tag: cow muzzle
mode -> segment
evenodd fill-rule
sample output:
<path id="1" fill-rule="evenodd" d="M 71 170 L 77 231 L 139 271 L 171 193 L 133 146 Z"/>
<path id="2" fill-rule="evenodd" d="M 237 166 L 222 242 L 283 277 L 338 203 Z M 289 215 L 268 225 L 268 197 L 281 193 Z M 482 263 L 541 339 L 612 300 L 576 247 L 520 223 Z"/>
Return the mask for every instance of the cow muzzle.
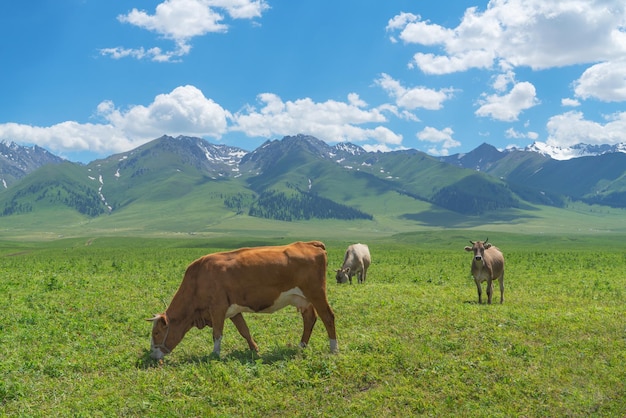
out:
<path id="1" fill-rule="evenodd" d="M 151 341 L 151 352 L 150 357 L 156 360 L 160 360 L 164 358 L 165 355 L 170 353 L 171 351 L 166 347 L 164 343 L 160 344 L 156 344 L 155 345 L 153 341 Z"/>
<path id="2" fill-rule="evenodd" d="M 482 257 L 481 255 L 477 255 L 473 258 L 477 261 L 482 261 Z"/>
<path id="3" fill-rule="evenodd" d="M 340 284 L 345 283 L 346 283 L 349 281 L 349 277 L 347 273 L 341 270 L 338 270 L 336 274 L 336 282 Z"/>
<path id="4" fill-rule="evenodd" d="M 162 360 L 165 355 L 170 353 L 172 351 L 166 347 L 165 343 L 169 334 L 169 325 L 166 330 L 165 335 L 161 343 L 158 344 L 154 342 L 154 338 L 151 338 L 151 352 L 150 357 L 156 360 Z"/>
<path id="5" fill-rule="evenodd" d="M 164 358 L 165 355 L 166 354 L 162 352 L 160 348 L 156 348 L 152 347 L 151 350 L 150 357 L 155 360 L 160 360 Z"/>

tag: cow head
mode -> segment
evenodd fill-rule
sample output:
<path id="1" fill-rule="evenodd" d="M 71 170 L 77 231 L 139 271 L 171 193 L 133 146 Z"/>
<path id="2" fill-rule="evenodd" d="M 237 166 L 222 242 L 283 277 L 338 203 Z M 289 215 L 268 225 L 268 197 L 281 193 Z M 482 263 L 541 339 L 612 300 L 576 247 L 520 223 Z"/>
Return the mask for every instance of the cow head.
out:
<path id="1" fill-rule="evenodd" d="M 170 325 L 166 313 L 154 315 L 154 317 L 146 320 L 153 322 L 153 325 L 151 339 L 151 358 L 158 360 L 162 359 L 165 355 L 170 353 L 173 348 L 173 345 L 168 345 L 168 339 L 170 332 Z"/>
<path id="2" fill-rule="evenodd" d="M 343 269 L 338 269 L 336 272 L 336 279 L 337 283 L 345 283 L 349 281 L 350 277 L 349 272 L 350 274 L 350 267 Z"/>
<path id="3" fill-rule="evenodd" d="M 488 243 L 488 238 L 484 241 L 477 241 L 475 242 L 470 240 L 471 246 L 466 246 L 464 251 L 473 252 L 474 256 L 474 260 L 480 262 L 483 260 L 485 250 L 491 247 L 491 243 Z"/>

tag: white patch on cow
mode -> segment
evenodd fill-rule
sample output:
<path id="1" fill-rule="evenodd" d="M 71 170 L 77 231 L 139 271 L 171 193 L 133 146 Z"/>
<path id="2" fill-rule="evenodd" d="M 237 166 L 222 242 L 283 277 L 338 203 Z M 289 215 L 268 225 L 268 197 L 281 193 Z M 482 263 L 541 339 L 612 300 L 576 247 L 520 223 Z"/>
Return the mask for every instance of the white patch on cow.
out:
<path id="1" fill-rule="evenodd" d="M 253 310 L 248 307 L 239 305 L 237 304 L 234 304 L 230 305 L 226 312 L 226 319 L 231 318 L 240 313 L 247 312 L 254 312 Z"/>
<path id="2" fill-rule="evenodd" d="M 302 311 L 308 307 L 309 302 L 304 296 L 301 290 L 297 286 L 295 288 L 282 292 L 276 300 L 273 305 L 259 312 L 266 313 L 272 313 L 277 311 L 289 305 L 294 306 L 299 310 L 297 311 Z"/>
<path id="3" fill-rule="evenodd" d="M 294 306 L 301 312 L 308 307 L 310 303 L 304 296 L 301 290 L 297 287 L 294 288 L 281 293 L 271 306 L 258 312 L 261 313 L 273 313 L 289 305 Z M 238 305 L 239 304 L 231 304 L 226 312 L 226 318 L 230 318 L 240 313 L 249 313 L 254 312 L 250 307 Z"/>

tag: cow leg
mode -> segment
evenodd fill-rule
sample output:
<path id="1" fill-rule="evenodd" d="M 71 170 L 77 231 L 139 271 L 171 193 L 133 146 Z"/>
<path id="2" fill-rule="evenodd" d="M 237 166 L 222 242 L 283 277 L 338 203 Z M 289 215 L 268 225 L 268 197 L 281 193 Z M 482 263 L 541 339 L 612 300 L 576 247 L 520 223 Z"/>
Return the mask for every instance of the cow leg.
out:
<path id="1" fill-rule="evenodd" d="M 225 319 L 225 310 L 223 311 L 212 310 L 211 313 L 212 320 L 213 344 L 214 342 L 213 354 L 219 357 L 221 349 L 221 342 L 222 338 Z"/>
<path id="2" fill-rule="evenodd" d="M 493 285 L 493 281 L 490 277 L 487 281 L 487 288 L 488 304 L 491 304 L 492 302 Z"/>
<path id="3" fill-rule="evenodd" d="M 500 303 L 502 304 L 504 300 L 503 296 L 504 292 L 504 271 L 501 276 L 499 278 L 500 294 L 501 294 Z"/>
<path id="4" fill-rule="evenodd" d="M 475 280 L 476 288 L 477 286 L 478 299 L 478 303 L 481 304 L 482 304 L 482 292 L 481 283 L 479 280 Z"/>
<path id="5" fill-rule="evenodd" d="M 240 313 L 230 319 L 236 327 L 240 334 L 248 343 L 250 350 L 257 351 L 258 353 L 259 349 L 252 337 L 246 322 L 242 314 Z"/>
<path id="6" fill-rule="evenodd" d="M 312 304 L 310 304 L 301 311 L 303 320 L 303 333 L 301 338 L 300 347 L 305 348 L 308 344 L 312 331 L 317 320 L 317 316 L 314 308 Z"/>
<path id="7" fill-rule="evenodd" d="M 362 282 L 364 283 L 366 281 L 367 267 L 364 267 L 362 271 Z"/>
<path id="8" fill-rule="evenodd" d="M 335 323 L 335 319 L 334 314 L 326 298 L 325 297 L 315 298 L 312 303 L 319 316 L 322 320 L 328 333 L 330 347 L 330 351 L 334 353 L 338 352 L 338 347 L 336 333 Z"/>

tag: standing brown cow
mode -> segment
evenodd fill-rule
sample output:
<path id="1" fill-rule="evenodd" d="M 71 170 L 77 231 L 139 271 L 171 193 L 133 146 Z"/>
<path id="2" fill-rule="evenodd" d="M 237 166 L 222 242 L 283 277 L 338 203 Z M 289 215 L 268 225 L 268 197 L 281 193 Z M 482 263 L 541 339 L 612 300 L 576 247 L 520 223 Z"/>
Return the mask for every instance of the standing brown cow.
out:
<path id="1" fill-rule="evenodd" d="M 192 327 L 202 328 L 208 326 L 213 328 L 213 353 L 219 356 L 225 319 L 230 319 L 253 351 L 259 350 L 241 313 L 248 312 L 272 313 L 288 305 L 294 306 L 301 312 L 304 324 L 300 346 L 305 347 L 308 343 L 318 313 L 326 328 L 330 343 L 330 351 L 337 352 L 337 348 L 334 314 L 327 300 L 326 287 L 326 276 L 327 256 L 324 244 L 318 241 L 292 243 L 288 245 L 248 248 L 211 254 L 198 259 L 189 265 L 182 282 L 171 303 L 165 312 L 150 319 L 153 323 L 151 343 L 151 356 L 158 360 L 173 350 Z"/>
<path id="2" fill-rule="evenodd" d="M 500 303 L 503 303 L 504 285 L 504 257 L 500 250 L 488 242 L 488 238 L 484 242 L 478 241 L 474 242 L 470 240 L 471 246 L 466 246 L 464 251 L 473 252 L 473 257 L 471 269 L 471 273 L 474 278 L 477 287 L 479 304 L 482 303 L 482 294 L 481 283 L 487 280 L 487 289 L 488 303 L 491 305 L 493 289 L 493 280 L 498 279 L 500 287 L 500 295 L 501 293 Z"/>

